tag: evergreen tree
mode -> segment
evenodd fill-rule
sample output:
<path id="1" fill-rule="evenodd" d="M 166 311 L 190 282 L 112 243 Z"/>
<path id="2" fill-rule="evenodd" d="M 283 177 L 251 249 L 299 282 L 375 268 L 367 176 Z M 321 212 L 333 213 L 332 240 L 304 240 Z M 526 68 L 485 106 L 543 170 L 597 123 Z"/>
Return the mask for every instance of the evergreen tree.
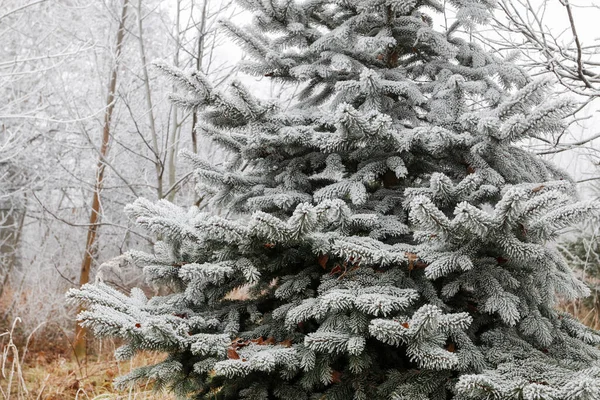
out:
<path id="1" fill-rule="evenodd" d="M 429 14 L 445 10 L 437 0 L 239 0 L 254 16 L 251 26 L 242 28 L 225 21 L 222 25 L 253 59 L 240 64 L 244 71 L 300 87 L 296 105 L 290 109 L 256 97 L 236 81 L 223 92 L 215 90 L 201 74 L 160 67 L 188 92 L 172 99 L 181 106 L 200 112 L 198 130 L 234 155 L 226 166 L 212 166 L 192 154 L 184 155 L 195 165 L 199 193 L 210 194 L 212 204 L 228 210 L 231 217 L 178 207 L 164 200 L 155 203 L 140 199 L 127 208 L 137 222 L 159 237 L 152 255 L 134 251 L 128 254 L 152 283 L 169 287 L 172 294 L 147 299 L 139 289 L 127 296 L 101 283 L 71 291 L 70 296 L 88 307 L 78 318 L 100 336 L 118 336 L 127 342 L 116 353 L 121 360 L 145 349 L 169 353 L 164 361 L 140 368 L 117 381 L 122 385 L 150 379 L 180 395 L 198 399 L 295 400 L 424 399 L 600 399 L 600 335 L 555 309 L 558 300 L 586 296 L 589 290 L 577 279 L 555 247 L 547 245 L 563 227 L 597 214 L 597 203 L 577 202 L 573 181 L 552 165 L 515 145 L 521 140 L 562 130 L 573 101 L 552 96 L 550 80 L 533 80 L 512 62 L 489 53 L 459 34 L 488 19 L 494 0 L 452 0 L 457 20 L 445 31 L 437 31 Z M 251 284 L 248 298 L 235 299 L 230 291 Z"/>

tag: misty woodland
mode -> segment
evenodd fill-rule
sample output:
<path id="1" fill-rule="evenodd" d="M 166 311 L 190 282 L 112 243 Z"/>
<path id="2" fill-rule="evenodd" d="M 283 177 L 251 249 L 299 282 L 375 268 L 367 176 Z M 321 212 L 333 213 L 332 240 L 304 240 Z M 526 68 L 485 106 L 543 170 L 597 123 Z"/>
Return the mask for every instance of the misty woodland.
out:
<path id="1" fill-rule="evenodd" d="M 110 69 L 106 106 L 101 114 L 102 140 L 91 166 L 96 172 L 93 195 L 82 199 L 89 219 L 78 232 L 80 277 L 66 294 L 69 312 L 79 323 L 72 342 L 75 355 L 83 356 L 88 341 L 113 339 L 119 345 L 113 356 L 122 361 L 152 351 L 161 357 L 114 378 L 116 388 L 124 392 L 151 382 L 155 395 L 170 393 L 178 399 L 303 400 L 600 400 L 600 334 L 564 304 L 578 304 L 595 310 L 596 280 L 589 275 L 600 271 L 596 233 L 600 202 L 581 193 L 577 180 L 527 143 L 545 141 L 560 150 L 560 139 L 596 95 L 597 78 L 574 26 L 570 51 L 549 44 L 547 54 L 540 50 L 538 70 L 527 67 L 517 45 L 509 52 L 497 50 L 497 39 L 479 40 L 478 31 L 502 32 L 495 13 L 508 10 L 519 1 L 461 0 L 238 0 L 215 11 L 204 3 L 196 11 L 205 17 L 189 29 L 215 29 L 211 40 L 230 40 L 229 51 L 244 54 L 237 62 L 227 61 L 207 72 L 206 34 L 190 43 L 194 57 L 152 59 L 145 54 L 161 54 L 160 36 L 143 42 L 143 4 L 125 1 L 113 16 L 117 24 L 111 37 L 114 60 L 125 57 L 128 40 L 136 40 L 143 61 L 138 88 L 145 98 L 118 92 L 119 65 Z M 152 191 L 131 186 L 134 195 L 119 204 L 127 216 L 134 232 L 102 239 L 120 244 L 119 252 L 101 252 L 105 188 L 122 167 L 108 161 L 116 147 L 115 119 L 134 120 L 144 143 L 130 148 L 155 160 L 143 175 L 132 165 L 130 182 L 156 179 Z M 4 286 L 15 292 L 23 265 L 5 273 Z M 150 84 L 170 95 L 159 107 L 152 103 Z M 531 58 L 538 50 L 534 28 L 523 45 Z M 11 202 L 45 202 L 24 190 Z M 24 213 L 15 212 L 4 219 L 23 229 Z M 4 178 L 30 180 L 13 168 Z M 564 0 L 561 7 L 573 21 L 574 9 Z M 128 284 L 113 276 L 139 275 Z M 517 20 L 505 24 L 520 33 Z M 69 218 L 45 208 L 55 219 Z"/>

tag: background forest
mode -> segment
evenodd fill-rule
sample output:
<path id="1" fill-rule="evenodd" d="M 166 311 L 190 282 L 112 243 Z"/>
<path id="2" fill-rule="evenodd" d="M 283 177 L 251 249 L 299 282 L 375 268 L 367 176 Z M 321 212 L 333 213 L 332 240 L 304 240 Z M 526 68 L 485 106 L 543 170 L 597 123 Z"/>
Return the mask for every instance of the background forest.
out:
<path id="1" fill-rule="evenodd" d="M 116 344 L 109 341 L 88 341 L 86 358 L 73 357 L 76 307 L 65 303 L 65 291 L 98 278 L 124 291 L 138 285 L 151 295 L 159 292 L 144 283 L 139 270 L 118 257 L 129 249 L 149 250 L 156 239 L 135 226 L 124 213 L 124 207 L 140 197 L 155 200 L 164 198 L 182 206 L 208 207 L 195 193 L 192 169 L 178 154 L 183 150 L 196 153 L 215 166 L 227 162 L 228 155 L 195 132 L 197 116 L 174 107 L 168 97 L 179 89 L 160 73 L 157 62 L 181 68 L 202 71 L 216 88 L 237 76 L 261 98 L 278 98 L 293 104 L 295 92 L 284 91 L 270 81 L 244 75 L 233 66 L 246 55 L 219 30 L 220 18 L 242 23 L 249 16 L 229 0 L 1 0 L 0 5 L 0 192 L 0 337 L 2 364 L 0 383 L 2 398 L 63 398 L 112 396 L 111 378 L 135 365 L 111 361 Z M 598 197 L 598 158 L 600 75 L 599 39 L 592 23 L 600 14 L 600 8 L 587 1 L 499 0 L 496 20 L 487 28 L 470 32 L 471 39 L 530 70 L 534 76 L 552 75 L 558 90 L 578 99 L 581 105 L 569 118 L 569 128 L 551 139 L 527 140 L 522 145 L 558 163 L 576 178 L 582 197 Z M 559 247 L 573 266 L 592 288 L 592 297 L 583 303 L 564 303 L 564 307 L 595 328 L 600 326 L 596 303 L 600 267 L 599 228 L 591 224 L 564 232 Z M 141 399 L 152 388 L 146 387 L 122 396 Z M 452 14 L 433 22 L 442 26 L 452 24 Z"/>

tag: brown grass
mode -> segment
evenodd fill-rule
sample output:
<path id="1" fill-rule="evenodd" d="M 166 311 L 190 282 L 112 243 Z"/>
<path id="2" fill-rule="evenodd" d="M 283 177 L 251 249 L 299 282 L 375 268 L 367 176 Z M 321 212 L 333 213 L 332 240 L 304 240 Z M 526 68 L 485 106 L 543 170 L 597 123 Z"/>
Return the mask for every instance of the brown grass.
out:
<path id="1" fill-rule="evenodd" d="M 596 330 L 600 330 L 600 301 L 596 300 L 594 302 L 594 307 L 592 307 L 587 303 L 581 300 L 578 300 L 567 303 L 561 304 L 560 309 L 570 313 L 582 323 Z"/>
<path id="2" fill-rule="evenodd" d="M 101 400 L 119 400 L 123 399 L 150 400 L 171 400 L 175 397 L 166 393 L 159 393 L 152 390 L 152 384 L 142 385 L 123 392 L 114 390 L 112 383 L 113 379 L 130 371 L 136 367 L 156 362 L 163 358 L 160 354 L 140 354 L 132 360 L 125 362 L 114 361 L 113 352 L 115 346 L 113 342 L 101 343 L 96 355 L 90 356 L 85 360 L 76 360 L 61 351 L 51 347 L 44 351 L 38 342 L 35 351 L 29 351 L 30 339 L 18 347 L 13 340 L 14 324 L 11 330 L 0 335 L 0 400 L 66 400 L 70 399 Z"/>

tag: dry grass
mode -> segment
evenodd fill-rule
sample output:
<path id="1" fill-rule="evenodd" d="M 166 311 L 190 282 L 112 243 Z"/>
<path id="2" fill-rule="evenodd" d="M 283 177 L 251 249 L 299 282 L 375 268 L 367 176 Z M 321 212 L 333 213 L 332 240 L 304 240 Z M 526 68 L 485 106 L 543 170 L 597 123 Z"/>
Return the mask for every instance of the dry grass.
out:
<path id="1" fill-rule="evenodd" d="M 597 299 L 592 303 L 596 306 L 590 307 L 589 303 L 579 300 L 567 303 L 561 305 L 561 309 L 570 313 L 581 322 L 586 325 L 596 330 L 600 330 L 600 301 Z"/>
<path id="2" fill-rule="evenodd" d="M 135 367 L 155 362 L 163 358 L 158 354 L 142 354 L 127 362 L 116 362 L 113 357 L 114 343 L 104 343 L 95 356 L 91 356 L 85 361 L 79 361 L 50 346 L 47 351 L 41 350 L 29 351 L 31 335 L 22 346 L 18 346 L 13 342 L 14 323 L 11 330 L 0 335 L 0 363 L 0 400 L 66 400 L 70 399 L 103 400 L 131 399 L 142 400 L 171 400 L 175 398 L 169 394 L 153 392 L 151 383 L 122 392 L 116 391 L 111 384 L 114 378 L 130 371 Z M 36 348 L 43 348 L 38 342 Z"/>

